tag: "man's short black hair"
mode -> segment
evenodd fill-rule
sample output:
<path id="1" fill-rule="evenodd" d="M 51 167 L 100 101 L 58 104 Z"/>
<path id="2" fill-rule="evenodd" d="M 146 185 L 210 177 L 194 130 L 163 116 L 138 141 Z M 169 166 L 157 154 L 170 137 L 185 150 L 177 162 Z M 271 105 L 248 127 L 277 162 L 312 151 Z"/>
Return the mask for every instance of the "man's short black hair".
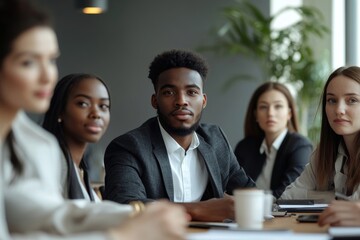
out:
<path id="1" fill-rule="evenodd" d="M 173 49 L 175 50 L 166 51 L 156 56 L 150 65 L 149 70 L 149 74 L 148 76 L 152 81 L 155 90 L 156 89 L 156 85 L 160 74 L 165 71 L 174 68 L 180 68 L 182 67 L 197 71 L 201 76 L 203 81 L 206 80 L 208 68 L 206 61 L 199 55 L 195 53 L 190 51 L 181 50 L 177 50 Z"/>

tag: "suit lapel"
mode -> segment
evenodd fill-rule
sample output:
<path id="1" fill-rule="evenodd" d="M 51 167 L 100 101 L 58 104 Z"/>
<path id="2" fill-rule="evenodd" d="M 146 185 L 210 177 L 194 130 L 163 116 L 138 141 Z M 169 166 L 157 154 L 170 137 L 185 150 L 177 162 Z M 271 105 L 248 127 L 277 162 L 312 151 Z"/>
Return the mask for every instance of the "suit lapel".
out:
<path id="1" fill-rule="evenodd" d="M 152 144 L 153 146 L 153 153 L 160 167 L 161 174 L 163 179 L 162 180 L 164 184 L 167 193 L 170 201 L 174 202 L 174 189 L 172 176 L 170 163 L 168 157 L 165 145 L 159 128 L 158 123 L 156 118 L 153 119 L 156 121 L 154 121 L 150 124 Z"/>
<path id="2" fill-rule="evenodd" d="M 211 147 L 204 141 L 202 137 L 198 134 L 198 135 L 200 142 L 198 149 L 203 158 L 209 174 L 209 178 L 211 185 L 213 191 L 214 197 L 222 197 L 224 189 L 223 191 L 222 182 L 217 181 L 220 179 L 221 181 L 222 179 L 217 161 L 217 158 Z"/>
<path id="3" fill-rule="evenodd" d="M 85 160 L 83 158 L 80 163 L 80 167 L 83 171 L 84 175 L 83 176 L 83 180 L 85 184 L 85 187 L 91 201 L 95 201 L 93 194 L 92 188 L 89 175 L 88 172 L 88 166 Z"/>
<path id="4" fill-rule="evenodd" d="M 83 199 L 85 198 L 82 191 L 80 184 L 78 180 L 76 171 L 78 171 L 75 168 L 74 163 L 71 159 L 67 159 L 69 169 L 68 182 L 68 198 L 71 199 Z"/>

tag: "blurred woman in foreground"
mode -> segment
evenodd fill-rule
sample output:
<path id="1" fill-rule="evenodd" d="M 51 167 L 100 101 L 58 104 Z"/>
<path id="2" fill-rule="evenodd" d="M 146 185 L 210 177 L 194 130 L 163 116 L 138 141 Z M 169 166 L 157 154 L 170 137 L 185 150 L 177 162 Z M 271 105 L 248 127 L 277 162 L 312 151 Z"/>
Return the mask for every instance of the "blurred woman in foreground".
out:
<path id="1" fill-rule="evenodd" d="M 25 234 L 42 237 L 47 234 L 46 239 L 60 235 L 73 239 L 110 239 L 182 239 L 185 230 L 186 220 L 184 211 L 178 207 L 172 206 L 166 203 L 154 204 L 134 218 L 130 217 L 134 210 L 129 206 L 109 203 L 91 204 L 84 200 L 70 201 L 64 201 L 59 188 L 61 156 L 60 149 L 55 138 L 31 121 L 22 111 L 42 113 L 47 110 L 56 80 L 58 75 L 56 63 L 59 52 L 56 35 L 46 14 L 32 5 L 29 0 L 0 0 L 0 130 L 1 168 L 0 209 L 0 239 L 10 239 L 7 226 L 12 234 Z M 6 221 L 5 218 L 4 205 L 6 210 Z M 106 204 L 108 211 L 104 211 Z"/>

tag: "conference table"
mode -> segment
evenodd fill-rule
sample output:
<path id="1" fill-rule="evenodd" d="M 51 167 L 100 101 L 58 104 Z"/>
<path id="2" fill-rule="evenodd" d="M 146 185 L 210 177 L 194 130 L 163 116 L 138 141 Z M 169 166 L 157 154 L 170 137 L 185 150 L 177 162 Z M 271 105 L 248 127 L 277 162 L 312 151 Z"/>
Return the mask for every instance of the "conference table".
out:
<path id="1" fill-rule="evenodd" d="M 275 217 L 274 219 L 268 220 L 264 222 L 264 229 L 276 229 L 283 228 L 292 230 L 293 232 L 304 233 L 326 233 L 328 229 L 327 225 L 326 227 L 321 227 L 316 223 L 299 223 L 296 219 L 298 215 L 303 215 L 312 214 L 310 213 L 292 213 L 291 216 L 279 217 Z"/>
<path id="2" fill-rule="evenodd" d="M 241 231 L 229 231 L 229 229 L 221 228 L 203 228 L 189 227 L 187 240 L 247 240 L 251 239 L 262 240 L 275 240 L 279 239 L 284 240 L 329 240 L 333 238 L 328 233 L 328 226 L 321 227 L 316 223 L 300 223 L 295 219 L 300 215 L 306 215 L 311 213 L 293 213 L 288 216 L 280 217 L 276 217 L 272 219 L 264 221 L 263 229 L 259 231 L 250 232 L 239 230 Z"/>
<path id="3" fill-rule="evenodd" d="M 287 229 L 294 231 L 292 232 L 305 233 L 326 233 L 328 229 L 328 227 L 327 226 L 321 227 L 316 223 L 299 223 L 296 219 L 299 215 L 303 215 L 312 214 L 310 213 L 292 213 L 287 216 L 280 217 L 276 217 L 272 219 L 264 221 L 264 224 L 263 229 L 266 230 Z M 190 227 L 188 230 L 190 232 L 198 232 L 207 231 L 207 229 L 203 228 Z"/>
<path id="4" fill-rule="evenodd" d="M 279 240 L 346 240 L 360 240 L 360 227 L 335 227 L 325 226 L 321 227 L 315 222 L 300 222 L 296 219 L 301 215 L 318 215 L 318 212 L 288 212 L 285 216 L 281 216 L 266 220 L 263 223 L 263 228 L 258 230 L 252 230 L 238 229 L 236 223 L 215 223 L 191 222 L 192 225 L 200 224 L 201 227 L 189 227 L 186 239 L 189 240 Z M 274 211 L 272 215 L 276 215 Z"/>

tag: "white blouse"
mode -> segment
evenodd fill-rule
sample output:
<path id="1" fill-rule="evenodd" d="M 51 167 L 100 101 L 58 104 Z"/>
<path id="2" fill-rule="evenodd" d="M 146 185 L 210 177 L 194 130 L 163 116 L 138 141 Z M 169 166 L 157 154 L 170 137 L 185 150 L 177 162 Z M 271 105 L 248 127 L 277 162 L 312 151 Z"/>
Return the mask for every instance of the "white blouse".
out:
<path id="1" fill-rule="evenodd" d="M 266 140 L 264 139 L 261 145 L 259 150 L 262 155 L 265 151 L 266 157 L 266 159 L 264 165 L 260 174 L 256 180 L 256 186 L 261 189 L 268 190 L 270 190 L 272 174 L 277 154 L 277 152 L 279 149 L 282 143 L 285 138 L 288 131 L 286 128 L 274 141 L 271 146 L 269 150 L 266 143 Z"/>
<path id="2" fill-rule="evenodd" d="M 335 198 L 335 192 L 346 194 L 346 190 L 347 168 L 346 164 L 344 164 L 344 173 L 340 172 L 343 165 L 343 161 L 346 161 L 347 157 L 344 150 L 341 144 L 338 149 L 337 157 L 335 163 L 335 172 L 334 176 L 333 181 L 328 184 L 328 189 L 325 191 L 321 191 L 317 190 L 316 181 L 316 172 L 315 161 L 314 156 L 311 160 L 306 166 L 303 172 L 293 183 L 288 186 L 282 195 L 280 199 L 299 199 L 304 198 L 319 199 L 323 199 L 329 202 Z M 349 198 L 355 200 L 360 200 L 360 185 Z"/>
<path id="3" fill-rule="evenodd" d="M 56 139 L 42 128 L 30 120 L 24 113 L 20 113 L 12 127 L 16 143 L 15 150 L 18 157 L 23 161 L 24 169 L 24 173 L 13 180 L 11 174 L 6 175 L 4 190 L 6 214 L 6 218 L 10 231 L 14 233 L 31 232 L 40 231 L 55 234 L 66 235 L 76 233 L 82 233 L 88 237 L 87 239 L 105 239 L 106 237 L 103 231 L 113 227 L 117 227 L 126 219 L 132 211 L 132 207 L 128 205 L 123 205 L 108 201 L 104 201 L 100 203 L 90 203 L 85 200 L 65 200 L 62 196 L 60 185 L 61 161 L 61 152 Z M 5 145 L 2 159 L 7 173 L 11 168 L 8 150 Z"/>

